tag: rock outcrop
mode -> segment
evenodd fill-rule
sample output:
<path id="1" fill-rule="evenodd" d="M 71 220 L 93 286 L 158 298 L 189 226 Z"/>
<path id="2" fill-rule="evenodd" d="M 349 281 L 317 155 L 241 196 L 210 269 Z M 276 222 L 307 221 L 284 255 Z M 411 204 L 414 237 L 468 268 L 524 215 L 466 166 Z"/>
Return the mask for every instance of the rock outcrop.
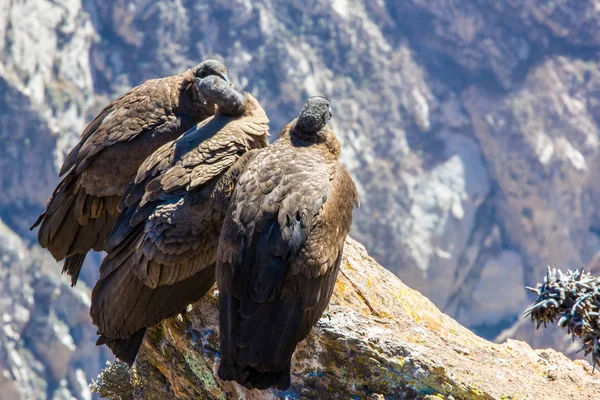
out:
<path id="1" fill-rule="evenodd" d="M 405 285 L 396 277 L 375 262 L 358 242 L 348 238 L 344 258 L 331 304 L 308 338 L 301 343 L 294 356 L 291 387 L 286 392 L 246 390 L 234 383 L 220 381 L 215 376 L 219 358 L 217 298 L 214 293 L 194 305 L 184 315 L 166 321 L 149 331 L 138 360 L 134 386 L 126 398 L 161 399 L 231 399 L 242 398 L 255 400 L 279 398 L 334 399 L 512 399 L 579 400 L 600 398 L 600 381 L 592 372 L 592 367 L 585 361 L 574 362 L 554 350 L 533 350 L 525 343 L 512 340 L 502 344 L 493 344 L 477 336 L 441 312 L 425 297 Z M 123 375 L 103 375 L 104 384 L 116 386 L 114 380 L 123 380 Z"/>

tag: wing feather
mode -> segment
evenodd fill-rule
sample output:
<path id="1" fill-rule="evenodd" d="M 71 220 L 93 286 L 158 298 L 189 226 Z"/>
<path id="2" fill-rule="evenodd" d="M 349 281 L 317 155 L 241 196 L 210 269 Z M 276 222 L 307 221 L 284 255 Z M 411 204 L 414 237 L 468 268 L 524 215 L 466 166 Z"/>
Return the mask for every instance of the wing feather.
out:
<path id="1" fill-rule="evenodd" d="M 178 118 L 172 102 L 172 92 L 179 89 L 183 80 L 183 76 L 173 76 L 160 79 L 152 79 L 136 87 L 109 103 L 85 129 L 82 133 L 80 142 L 67 156 L 60 172 L 61 176 L 73 168 L 79 174 L 86 167 L 94 156 L 102 150 L 119 142 L 129 141 L 144 131 L 160 129 L 160 127 L 178 123 Z"/>
<path id="2" fill-rule="evenodd" d="M 219 244 L 217 278 L 220 291 L 221 345 L 224 350 L 222 375 L 252 387 L 261 388 L 277 379 L 282 388 L 290 376 L 282 371 L 289 367 L 292 354 L 298 342 L 304 338 L 321 315 L 329 301 L 341 259 L 344 240 L 350 227 L 353 204 L 356 194 L 353 182 L 342 167 L 336 163 L 331 164 L 309 150 L 293 149 L 293 155 L 283 145 L 279 149 L 275 143 L 265 157 L 254 159 L 240 176 L 223 227 Z M 272 372 L 278 376 L 269 375 L 265 372 Z"/>
<path id="3" fill-rule="evenodd" d="M 137 177 L 129 186 L 125 200 L 121 202 L 122 213 L 108 240 L 109 251 L 101 266 L 101 277 L 92 294 L 94 322 L 107 340 L 126 339 L 148 326 L 174 314 L 173 301 L 168 300 L 163 307 L 157 299 L 166 295 L 197 299 L 213 284 L 218 239 L 223 217 L 238 175 L 247 161 L 256 155 L 259 150 L 248 151 L 254 147 L 259 148 L 267 146 L 266 135 L 268 127 L 263 126 L 263 135 L 244 142 L 246 147 L 237 146 L 234 139 L 226 141 L 231 145 L 214 147 L 207 142 L 223 142 L 224 138 L 247 135 L 239 126 L 240 121 L 218 115 L 208 121 L 185 133 L 182 137 L 162 147 L 140 167 Z M 201 178 L 192 189 L 188 181 L 195 176 Z M 197 294 L 176 293 L 170 289 L 175 287 Z M 151 310 L 147 304 L 152 304 L 156 308 Z M 188 285 L 190 280 L 194 282 L 193 286 Z"/>
<path id="4" fill-rule="evenodd" d="M 266 146 L 266 136 L 267 126 L 263 126 L 263 135 L 252 140 L 240 141 L 239 137 L 248 136 L 244 129 L 243 120 L 217 115 L 208 122 L 200 124 L 173 142 L 165 144 L 140 167 L 138 176 L 127 190 L 126 200 L 121 202 L 122 214 L 108 240 L 108 259 L 103 267 L 103 276 L 119 268 L 131 268 L 119 265 L 125 260 L 112 254 L 118 254 L 124 246 L 135 246 L 135 256 L 127 259 L 129 263 L 136 262 L 135 275 L 152 289 L 162 285 L 169 285 L 187 278 L 215 262 L 217 242 L 221 224 L 234 184 L 241 167 L 232 168 L 233 164 L 249 150 Z M 212 142 L 230 143 L 210 152 Z M 235 146 L 236 141 L 246 143 L 247 147 Z M 197 179 L 194 185 L 190 186 L 187 180 Z M 204 163 L 209 159 L 219 160 L 211 164 Z"/>

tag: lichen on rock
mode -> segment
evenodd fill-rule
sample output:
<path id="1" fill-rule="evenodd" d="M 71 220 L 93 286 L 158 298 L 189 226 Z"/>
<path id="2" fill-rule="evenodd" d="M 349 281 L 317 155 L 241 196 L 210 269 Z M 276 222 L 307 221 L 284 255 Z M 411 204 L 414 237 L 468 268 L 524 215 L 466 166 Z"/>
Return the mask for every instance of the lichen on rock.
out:
<path id="1" fill-rule="evenodd" d="M 108 398 L 112 400 L 132 400 L 141 386 L 141 383 L 135 368 L 131 368 L 125 363 L 118 360 L 112 363 L 107 361 L 107 366 L 98 376 L 98 380 L 92 380 L 90 387 L 92 392 L 97 394 L 103 398 Z"/>
<path id="2" fill-rule="evenodd" d="M 440 311 L 425 297 L 404 285 L 399 279 L 376 263 L 359 243 L 349 238 L 346 244 L 344 258 L 330 306 L 306 340 L 299 344 L 292 361 L 292 384 L 287 391 L 270 390 L 266 391 L 248 390 L 232 382 L 222 382 L 215 376 L 219 360 L 218 337 L 218 308 L 216 290 L 212 291 L 183 315 L 166 320 L 149 331 L 137 361 L 136 373 L 142 385 L 135 395 L 144 399 L 230 399 L 243 398 L 251 400 L 280 398 L 303 399 L 525 399 L 600 399 L 600 381 L 593 376 L 591 366 L 585 361 L 573 362 L 554 350 L 534 351 L 526 343 L 510 340 L 501 345 L 491 343 L 477 336 Z"/>

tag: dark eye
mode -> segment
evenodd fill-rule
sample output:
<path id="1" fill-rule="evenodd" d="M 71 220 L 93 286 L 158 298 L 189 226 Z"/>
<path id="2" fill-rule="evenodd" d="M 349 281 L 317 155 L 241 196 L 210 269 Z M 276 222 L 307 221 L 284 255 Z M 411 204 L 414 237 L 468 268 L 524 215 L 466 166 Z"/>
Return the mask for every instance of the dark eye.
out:
<path id="1" fill-rule="evenodd" d="M 205 68 L 204 68 L 197 72 L 196 76 L 201 79 L 205 78 L 210 75 L 211 75 L 211 71 L 210 71 Z"/>

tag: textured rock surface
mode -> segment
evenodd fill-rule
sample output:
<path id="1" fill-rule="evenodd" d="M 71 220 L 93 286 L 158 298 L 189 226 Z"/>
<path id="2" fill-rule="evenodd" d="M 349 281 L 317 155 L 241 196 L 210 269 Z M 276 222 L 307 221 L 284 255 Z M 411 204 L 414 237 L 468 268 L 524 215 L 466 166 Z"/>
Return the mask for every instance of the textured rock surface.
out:
<path id="1" fill-rule="evenodd" d="M 0 396 L 1 400 L 24 399 L 69 399 L 74 398 L 91 399 L 91 393 L 87 387 L 87 380 L 95 375 L 109 356 L 108 351 L 97 348 L 94 344 L 96 333 L 88 313 L 89 303 L 88 288 L 84 286 L 74 289 L 59 277 L 59 272 L 40 249 L 28 250 L 22 239 L 10 230 L 0 220 L 0 255 L 0 336 Z"/>
<path id="2" fill-rule="evenodd" d="M 441 312 L 425 297 L 405 285 L 373 260 L 362 246 L 352 239 L 348 239 L 341 271 L 330 307 L 306 340 L 297 349 L 293 362 L 292 386 L 286 391 L 247 391 L 238 385 L 213 378 L 218 364 L 218 325 L 217 300 L 214 293 L 194 305 L 183 317 L 167 320 L 151 330 L 138 359 L 138 378 L 142 386 L 133 397 L 147 399 L 236 399 L 309 398 L 370 399 L 376 398 L 399 399 L 429 398 L 484 399 L 596 399 L 600 397 L 600 381 L 591 373 L 592 367 L 585 361 L 573 362 L 554 350 L 533 350 L 523 342 L 511 340 L 501 345 L 491 343 L 478 337 Z"/>
<path id="3" fill-rule="evenodd" d="M 0 0 L 0 220 L 4 222 L 0 242 L 11 243 L 18 237 L 23 258 L 59 288 L 66 283 L 47 254 L 29 248 L 34 235 L 27 231 L 57 181 L 56 170 L 81 129 L 109 98 L 146 79 L 180 71 L 206 57 L 220 57 L 229 65 L 232 78 L 259 98 L 270 117 L 274 134 L 295 115 L 309 95 L 325 94 L 334 104 L 334 126 L 343 143 L 343 161 L 359 184 L 363 205 L 356 215 L 353 234 L 384 265 L 458 321 L 488 338 L 514 337 L 573 353 L 563 334 L 535 333 L 531 325 L 517 320 L 528 301 L 519 288 L 539 281 L 548 263 L 564 269 L 580 267 L 600 251 L 600 190 L 598 186 L 598 124 L 600 120 L 600 44 L 598 3 L 594 0 L 516 0 L 459 2 L 452 0 L 217 0 L 202 2 L 187 0 L 132 1 L 76 0 Z M 67 387 L 47 384 L 64 373 L 64 358 L 73 350 L 68 339 L 54 342 L 64 355 L 53 360 L 22 337 L 31 330 L 0 333 L 0 337 L 22 342 L 31 355 L 22 365 L 23 380 L 0 370 L 0 386 L 31 394 L 42 385 L 58 388 L 47 397 L 68 393 L 81 399 L 89 395 L 81 384 L 95 375 L 94 368 L 68 371 Z M 18 304 L 34 315 L 40 303 L 28 304 L 24 297 L 4 299 L 14 292 L 0 292 L 0 301 Z M 74 329 L 69 319 L 62 324 L 49 317 L 48 328 L 58 336 Z M 94 282 L 95 268 L 84 268 L 83 281 Z M 13 284 L 33 291 L 25 275 Z M 98 354 L 87 338 L 89 356 L 95 360 Z M 76 354 L 84 342 L 73 340 Z M 96 265 L 99 257 L 90 257 L 88 264 Z M 17 267 L 5 262 L 3 271 Z"/>

